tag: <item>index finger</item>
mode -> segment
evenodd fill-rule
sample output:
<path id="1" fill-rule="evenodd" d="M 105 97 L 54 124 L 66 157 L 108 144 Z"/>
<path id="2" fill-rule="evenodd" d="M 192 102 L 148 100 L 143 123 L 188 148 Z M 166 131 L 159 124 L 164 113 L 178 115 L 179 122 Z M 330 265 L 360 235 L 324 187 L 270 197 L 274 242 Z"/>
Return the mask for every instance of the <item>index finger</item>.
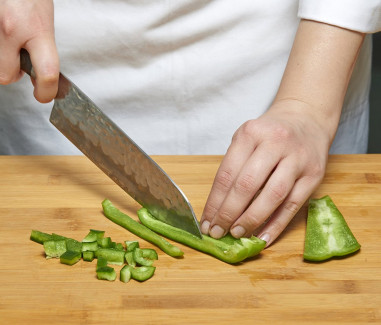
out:
<path id="1" fill-rule="evenodd" d="M 32 81 L 34 85 L 34 95 L 37 100 L 42 103 L 47 103 L 54 99 L 58 90 L 59 70 L 59 59 L 55 43 L 54 36 L 47 33 L 45 33 L 27 42 L 25 46 L 26 50 L 29 52 L 36 78 Z"/>

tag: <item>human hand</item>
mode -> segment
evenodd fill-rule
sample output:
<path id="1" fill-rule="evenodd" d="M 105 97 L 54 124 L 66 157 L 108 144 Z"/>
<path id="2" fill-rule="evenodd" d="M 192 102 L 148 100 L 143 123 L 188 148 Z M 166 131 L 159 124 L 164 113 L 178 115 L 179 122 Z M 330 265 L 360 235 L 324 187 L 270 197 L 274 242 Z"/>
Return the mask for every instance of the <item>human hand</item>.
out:
<path id="1" fill-rule="evenodd" d="M 238 238 L 252 235 L 254 231 L 268 220 L 258 236 L 265 240 L 268 246 L 276 239 L 323 179 L 327 162 L 328 152 L 331 140 L 325 129 L 324 123 L 319 125 L 317 116 L 313 115 L 314 110 L 304 103 L 292 100 L 286 100 L 275 103 L 270 110 L 256 120 L 248 121 L 239 128 L 234 135 L 230 146 L 218 170 L 201 219 L 201 229 L 204 234 L 209 234 L 213 237 L 218 238 L 230 231 L 233 236 Z"/>
<path id="2" fill-rule="evenodd" d="M 56 95 L 58 89 L 59 67 L 59 60 L 54 37 L 54 9 L 52 0 L 0 0 L 0 84 L 6 85 L 17 81 L 22 77 L 23 73 L 20 69 L 20 49 L 24 48 L 29 52 L 36 77 L 35 79 L 31 79 L 34 86 L 34 95 L 37 100 L 43 103 L 51 101 Z"/>

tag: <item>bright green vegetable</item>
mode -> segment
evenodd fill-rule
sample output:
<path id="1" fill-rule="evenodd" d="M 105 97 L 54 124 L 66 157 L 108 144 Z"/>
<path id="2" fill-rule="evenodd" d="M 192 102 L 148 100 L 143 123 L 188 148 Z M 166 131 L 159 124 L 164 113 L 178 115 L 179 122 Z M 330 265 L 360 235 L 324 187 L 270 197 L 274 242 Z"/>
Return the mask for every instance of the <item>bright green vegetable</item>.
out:
<path id="1" fill-rule="evenodd" d="M 47 233 L 41 232 L 36 230 L 32 230 L 30 237 L 31 240 L 40 244 L 42 244 L 46 241 L 51 240 L 53 240 L 52 235 Z"/>
<path id="2" fill-rule="evenodd" d="M 329 196 L 325 196 L 320 199 L 311 199 L 309 202 L 307 223 L 304 252 L 304 259 L 311 261 L 322 261 L 335 256 L 344 256 L 359 250 L 361 246 L 357 241 L 347 224 L 343 216 L 337 208 Z"/>
<path id="3" fill-rule="evenodd" d="M 92 251 L 85 251 L 83 252 L 82 253 L 82 257 L 84 261 L 92 262 L 93 261 L 95 257 L 95 253 Z"/>
<path id="4" fill-rule="evenodd" d="M 100 258 L 104 258 L 108 263 L 118 265 L 122 265 L 124 264 L 125 256 L 125 251 L 122 251 L 110 248 L 99 248 L 96 252 L 95 254 L 98 259 Z"/>
<path id="5" fill-rule="evenodd" d="M 157 253 L 153 250 L 136 248 L 133 252 L 133 257 L 135 262 L 140 265 L 145 266 L 152 266 L 154 262 L 154 260 L 157 260 L 158 258 Z"/>
<path id="6" fill-rule="evenodd" d="M 133 251 L 135 248 L 139 248 L 139 242 L 137 241 L 125 241 L 126 247 L 127 252 Z"/>
<path id="7" fill-rule="evenodd" d="M 115 281 L 115 280 L 117 276 L 114 268 L 107 266 L 99 268 L 96 271 L 97 277 L 98 279 L 103 280 L 111 281 Z"/>
<path id="8" fill-rule="evenodd" d="M 98 245 L 97 241 L 93 241 L 95 242 L 82 242 L 82 252 L 91 251 L 95 252 L 96 251 L 98 250 Z"/>
<path id="9" fill-rule="evenodd" d="M 134 252 L 132 251 L 128 252 L 126 252 L 125 257 L 125 259 L 128 265 L 135 267 L 136 266 L 136 262 L 134 258 Z"/>
<path id="10" fill-rule="evenodd" d="M 171 244 L 163 238 L 154 232 L 143 225 L 139 223 L 127 215 L 118 210 L 107 198 L 102 203 L 103 210 L 106 217 L 115 223 L 125 228 L 136 235 L 145 240 L 157 246 L 170 256 L 177 257 L 182 256 L 183 252 L 177 247 Z"/>
<path id="11" fill-rule="evenodd" d="M 152 266 L 144 266 L 133 268 L 135 267 L 127 266 L 128 267 L 129 267 L 131 273 L 131 277 L 136 280 L 142 282 L 147 280 L 153 276 L 155 271 L 156 267 Z"/>
<path id="12" fill-rule="evenodd" d="M 99 246 L 103 248 L 111 248 L 112 241 L 110 237 L 107 237 L 103 238 L 97 241 Z"/>
<path id="13" fill-rule="evenodd" d="M 124 282 L 125 283 L 129 282 L 129 281 L 131 278 L 131 271 L 129 266 L 127 265 L 125 265 L 120 271 L 120 281 Z"/>
<path id="14" fill-rule="evenodd" d="M 107 265 L 107 260 L 105 258 L 101 257 L 100 256 L 97 260 L 96 270 L 101 269 L 99 268 L 106 267 Z"/>
<path id="15" fill-rule="evenodd" d="M 62 264 L 73 265 L 77 263 L 81 258 L 81 253 L 79 252 L 71 251 L 67 250 L 67 251 L 63 253 L 60 257 L 60 261 Z"/>
<path id="16" fill-rule="evenodd" d="M 43 243 L 44 249 L 46 254 L 46 258 L 59 258 L 65 251 L 66 253 L 66 241 L 64 240 L 48 240 Z"/>
<path id="17" fill-rule="evenodd" d="M 237 239 L 229 235 L 217 240 L 209 236 L 203 235 L 201 239 L 190 233 L 162 222 L 153 217 L 146 208 L 141 208 L 138 212 L 139 220 L 146 226 L 156 232 L 177 242 L 179 242 L 195 249 L 211 255 L 227 263 L 231 264 L 240 262 L 257 254 L 264 249 L 266 242 L 256 237 Z"/>
<path id="18" fill-rule="evenodd" d="M 105 231 L 101 231 L 92 229 L 90 229 L 89 233 L 87 235 L 82 241 L 83 242 L 96 242 L 97 240 L 101 240 L 104 236 Z"/>

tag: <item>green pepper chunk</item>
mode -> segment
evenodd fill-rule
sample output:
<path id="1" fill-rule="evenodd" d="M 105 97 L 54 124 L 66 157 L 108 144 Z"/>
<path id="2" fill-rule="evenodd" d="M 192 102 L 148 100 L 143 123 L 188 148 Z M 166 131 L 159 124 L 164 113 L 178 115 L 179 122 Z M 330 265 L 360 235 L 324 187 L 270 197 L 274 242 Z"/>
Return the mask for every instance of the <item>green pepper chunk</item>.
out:
<path id="1" fill-rule="evenodd" d="M 149 279 L 153 276 L 156 269 L 156 267 L 152 266 L 144 266 L 133 268 L 135 267 L 128 266 L 131 273 L 131 277 L 136 280 L 141 282 L 145 281 Z"/>
<path id="2" fill-rule="evenodd" d="M 149 249 L 144 249 L 136 248 L 133 252 L 134 261 L 138 264 L 144 266 L 152 266 L 155 259 L 156 261 L 158 258 L 156 251 Z"/>
<path id="3" fill-rule="evenodd" d="M 95 257 L 95 253 L 92 251 L 85 251 L 83 252 L 82 253 L 82 257 L 84 261 L 92 262 L 93 261 Z"/>
<path id="4" fill-rule="evenodd" d="M 82 242 L 82 252 L 88 251 L 92 251 L 94 252 L 98 250 L 98 245 L 97 241 L 93 241 L 95 242 Z"/>
<path id="5" fill-rule="evenodd" d="M 116 273 L 114 268 L 108 266 L 104 266 L 104 267 L 99 268 L 96 270 L 97 278 L 100 280 L 115 281 L 116 277 Z"/>
<path id="6" fill-rule="evenodd" d="M 66 241 L 64 240 L 48 240 L 47 242 L 46 240 L 43 244 L 47 259 L 52 258 L 59 258 L 62 254 L 66 252 L 67 248 L 66 247 Z"/>
<path id="7" fill-rule="evenodd" d="M 124 282 L 125 283 L 129 282 L 129 281 L 131 278 L 131 271 L 129 266 L 127 265 L 125 265 L 120 271 L 120 281 Z"/>
<path id="8" fill-rule="evenodd" d="M 136 248 L 139 248 L 139 242 L 137 241 L 125 241 L 126 247 L 127 252 L 131 252 L 132 251 Z"/>
<path id="9" fill-rule="evenodd" d="M 318 199 L 311 199 L 309 202 L 307 224 L 305 239 L 304 255 L 303 256 L 305 260 L 312 261 L 321 261 L 329 259 L 336 256 L 344 256 L 350 254 L 359 250 L 361 246 L 357 241 L 350 229 L 341 213 L 328 195 Z"/>
<path id="10" fill-rule="evenodd" d="M 111 246 L 112 242 L 111 237 L 107 237 L 100 239 L 96 242 L 98 243 L 99 247 L 104 248 L 111 248 Z"/>
<path id="11" fill-rule="evenodd" d="M 167 254 L 173 257 L 179 257 L 183 255 L 183 252 L 177 247 L 171 244 L 163 238 L 145 226 L 136 221 L 127 215 L 118 210 L 107 198 L 102 203 L 103 210 L 106 217 L 115 223 L 121 226 L 143 239 L 148 241 L 157 246 L 161 249 Z"/>
<path id="12" fill-rule="evenodd" d="M 126 252 L 125 255 L 125 259 L 128 265 L 135 267 L 136 266 L 136 262 L 134 258 L 134 252 L 132 251 L 128 252 Z"/>
<path id="13" fill-rule="evenodd" d="M 89 232 L 86 236 L 82 241 L 83 242 L 96 242 L 97 240 L 101 240 L 104 236 L 105 231 L 96 230 L 92 229 L 91 228 Z"/>
<path id="14" fill-rule="evenodd" d="M 209 236 L 203 235 L 201 239 L 194 235 L 188 232 L 172 226 L 160 221 L 152 216 L 146 208 L 141 208 L 138 212 L 138 217 L 143 224 L 154 231 L 166 237 L 200 251 L 211 255 L 227 263 L 234 264 L 242 261 L 257 254 L 264 249 L 266 242 L 256 237 L 245 238 L 237 239 L 229 234 L 222 238 L 217 240 Z"/>
<path id="15" fill-rule="evenodd" d="M 40 244 L 42 244 L 46 241 L 51 240 L 53 240 L 53 238 L 51 234 L 50 234 L 35 230 L 32 230 L 30 237 L 31 240 Z"/>
<path id="16" fill-rule="evenodd" d="M 72 251 L 67 250 L 67 251 L 63 253 L 60 257 L 60 261 L 62 264 L 73 265 L 77 263 L 81 258 L 81 254 L 80 252 Z"/>
<path id="17" fill-rule="evenodd" d="M 125 256 L 125 251 L 118 250 L 110 248 L 99 248 L 96 252 L 97 259 L 98 258 L 104 258 L 108 263 L 118 265 L 122 265 L 124 264 Z"/>

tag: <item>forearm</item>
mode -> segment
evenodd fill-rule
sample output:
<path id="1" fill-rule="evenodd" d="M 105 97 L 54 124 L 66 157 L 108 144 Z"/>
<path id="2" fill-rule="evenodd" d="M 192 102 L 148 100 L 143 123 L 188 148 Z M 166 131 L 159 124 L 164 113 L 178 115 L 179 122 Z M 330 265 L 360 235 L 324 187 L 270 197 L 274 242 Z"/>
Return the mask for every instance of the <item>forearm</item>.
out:
<path id="1" fill-rule="evenodd" d="M 331 142 L 332 141 L 337 128 L 345 95 L 352 71 L 364 38 L 364 34 L 313 21 L 303 20 L 300 23 L 286 69 L 273 105 L 270 110 L 282 109 L 283 105 L 277 105 L 286 101 L 299 101 L 298 109 L 306 110 L 302 114 L 308 114 L 324 127 Z"/>

